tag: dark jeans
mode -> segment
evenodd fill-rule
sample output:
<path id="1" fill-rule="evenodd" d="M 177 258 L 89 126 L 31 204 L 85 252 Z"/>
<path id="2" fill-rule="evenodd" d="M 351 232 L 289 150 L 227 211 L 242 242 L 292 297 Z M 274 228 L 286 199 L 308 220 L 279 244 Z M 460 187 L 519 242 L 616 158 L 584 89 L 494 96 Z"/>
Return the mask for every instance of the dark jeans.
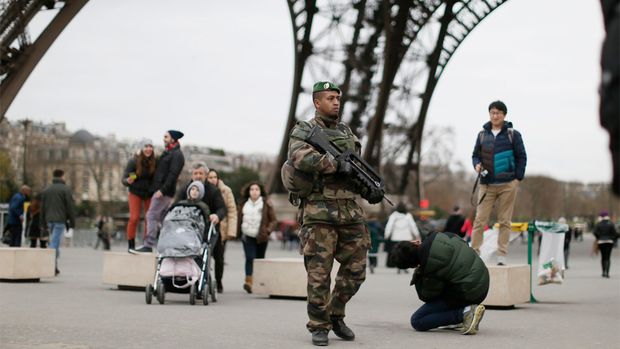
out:
<path id="1" fill-rule="evenodd" d="M 217 240 L 214 245 L 213 252 L 213 256 L 215 264 L 215 278 L 218 285 L 220 285 L 223 276 L 224 266 L 224 261 L 225 245 L 226 241 L 222 242 L 221 239 L 221 234 L 217 234 Z"/>
<path id="2" fill-rule="evenodd" d="M 22 229 L 21 225 L 12 225 L 8 227 L 8 229 L 11 236 L 9 246 L 12 247 L 21 247 L 22 235 Z"/>
<path id="3" fill-rule="evenodd" d="M 613 243 L 603 243 L 598 245 L 601 254 L 601 258 L 602 270 L 603 274 L 609 274 L 610 264 L 610 258 L 613 246 Z"/>
<path id="4" fill-rule="evenodd" d="M 253 272 L 253 263 L 254 259 L 264 259 L 267 246 L 267 242 L 258 244 L 256 238 L 249 237 L 244 235 L 242 240 L 246 259 L 245 264 L 245 276 L 252 276 Z"/>
<path id="5" fill-rule="evenodd" d="M 411 316 L 411 324 L 414 329 L 418 331 L 425 331 L 443 326 L 459 324 L 463 322 L 463 307 L 459 307 L 449 306 L 444 300 L 439 300 L 424 304 Z"/>

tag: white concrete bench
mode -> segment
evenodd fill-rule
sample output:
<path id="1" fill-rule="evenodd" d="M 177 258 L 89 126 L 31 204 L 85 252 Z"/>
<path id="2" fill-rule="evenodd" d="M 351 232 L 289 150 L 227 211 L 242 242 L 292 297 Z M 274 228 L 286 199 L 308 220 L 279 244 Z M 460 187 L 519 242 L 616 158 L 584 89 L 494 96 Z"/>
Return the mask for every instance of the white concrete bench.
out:
<path id="1" fill-rule="evenodd" d="M 31 248 L 23 248 L 8 247 L 4 248 L 0 248 L 0 279 L 9 280 L 38 281 L 42 278 L 50 278 L 55 276 L 55 250 L 51 249 Z"/>
<path id="2" fill-rule="evenodd" d="M 531 281 L 529 265 L 507 265 L 505 266 L 488 266 L 490 277 L 490 285 L 488 294 L 483 303 L 488 306 L 509 307 L 513 306 L 517 304 L 529 302 L 530 298 L 530 287 Z"/>
<path id="3" fill-rule="evenodd" d="M 131 254 L 127 252 L 104 252 L 102 283 L 116 285 L 120 288 L 142 288 L 153 282 L 156 270 L 157 258 L 155 254 Z"/>
<path id="4" fill-rule="evenodd" d="M 269 258 L 267 259 L 255 259 L 253 267 L 253 284 L 252 289 L 253 293 L 258 294 L 280 297 L 307 298 L 307 275 L 302 258 Z M 338 262 L 334 261 L 334 265 L 331 274 L 331 286 L 333 287 L 339 266 Z"/>

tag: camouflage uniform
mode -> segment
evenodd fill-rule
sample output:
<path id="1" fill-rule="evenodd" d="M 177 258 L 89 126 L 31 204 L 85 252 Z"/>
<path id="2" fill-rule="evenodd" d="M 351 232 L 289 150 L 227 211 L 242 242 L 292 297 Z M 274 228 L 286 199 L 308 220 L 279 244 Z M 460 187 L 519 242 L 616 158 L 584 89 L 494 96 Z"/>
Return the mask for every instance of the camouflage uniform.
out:
<path id="1" fill-rule="evenodd" d="M 345 305 L 358 290 L 365 279 L 367 254 L 370 244 L 370 237 L 365 224 L 364 211 L 357 201 L 359 197 L 351 181 L 337 173 L 337 161 L 330 154 L 322 154 L 304 141 L 313 126 L 320 126 L 330 139 L 343 150 L 352 149 L 359 151 L 361 146 L 357 138 L 345 124 L 335 122 L 317 113 L 311 121 L 299 121 L 290 134 L 288 158 L 296 169 L 314 175 L 314 184 L 312 193 L 301 201 L 300 214 L 302 225 L 300 232 L 300 251 L 304 256 L 304 261 L 308 276 L 308 320 L 307 327 L 311 332 L 318 329 L 331 329 L 331 319 L 345 318 Z M 330 296 L 330 274 L 335 258 L 340 264 L 333 291 Z"/>

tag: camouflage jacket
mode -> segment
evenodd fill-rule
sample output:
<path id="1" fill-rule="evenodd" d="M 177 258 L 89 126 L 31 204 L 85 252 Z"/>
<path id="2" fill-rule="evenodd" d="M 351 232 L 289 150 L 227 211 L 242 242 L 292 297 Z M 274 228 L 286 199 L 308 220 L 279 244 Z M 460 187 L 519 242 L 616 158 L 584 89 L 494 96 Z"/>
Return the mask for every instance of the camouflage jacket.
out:
<path id="1" fill-rule="evenodd" d="M 315 183 L 311 194 L 302 200 L 300 207 L 300 216 L 304 225 L 319 223 L 337 225 L 351 225 L 365 222 L 364 211 L 358 202 L 359 196 L 356 189 L 351 180 L 336 173 L 338 164 L 337 160 L 331 154 L 322 154 L 313 147 L 304 141 L 313 127 L 318 126 L 324 129 L 329 138 L 343 150 L 354 149 L 360 153 L 361 145 L 358 139 L 352 132 L 350 128 L 343 123 L 337 123 L 317 113 L 311 121 L 299 121 L 291 131 L 288 152 L 288 158 L 296 169 L 312 175 Z"/>

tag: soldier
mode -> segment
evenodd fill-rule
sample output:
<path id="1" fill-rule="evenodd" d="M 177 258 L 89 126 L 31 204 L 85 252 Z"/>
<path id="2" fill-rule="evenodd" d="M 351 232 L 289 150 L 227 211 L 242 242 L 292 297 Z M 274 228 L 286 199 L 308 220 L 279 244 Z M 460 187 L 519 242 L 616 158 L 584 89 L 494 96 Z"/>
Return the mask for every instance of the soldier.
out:
<path id="1" fill-rule="evenodd" d="M 290 133 L 287 165 L 291 165 L 292 171 L 307 179 L 309 187 L 305 193 L 299 195 L 299 215 L 302 225 L 300 233 L 300 251 L 304 256 L 304 262 L 308 278 L 307 290 L 308 294 L 308 303 L 307 308 L 309 319 L 307 327 L 312 334 L 312 344 L 320 346 L 328 346 L 328 333 L 330 329 L 340 338 L 350 341 L 355 339 L 353 331 L 344 323 L 345 305 L 358 290 L 365 279 L 367 254 L 370 244 L 370 238 L 365 223 L 364 211 L 357 201 L 359 197 L 360 190 L 350 176 L 351 170 L 350 165 L 341 159 L 337 159 L 328 153 L 322 154 L 305 141 L 312 128 L 318 125 L 334 144 L 343 150 L 361 151 L 361 144 L 348 126 L 339 121 L 340 98 L 341 91 L 334 83 L 322 81 L 313 86 L 313 102 L 316 109 L 314 118 L 309 121 L 299 121 Z M 330 274 L 335 258 L 340 264 L 333 291 L 330 296 Z M 374 200 L 368 199 L 373 203 L 379 202 L 384 194 L 376 193 Z M 285 169 L 283 166 L 283 178 L 286 187 Z"/>

